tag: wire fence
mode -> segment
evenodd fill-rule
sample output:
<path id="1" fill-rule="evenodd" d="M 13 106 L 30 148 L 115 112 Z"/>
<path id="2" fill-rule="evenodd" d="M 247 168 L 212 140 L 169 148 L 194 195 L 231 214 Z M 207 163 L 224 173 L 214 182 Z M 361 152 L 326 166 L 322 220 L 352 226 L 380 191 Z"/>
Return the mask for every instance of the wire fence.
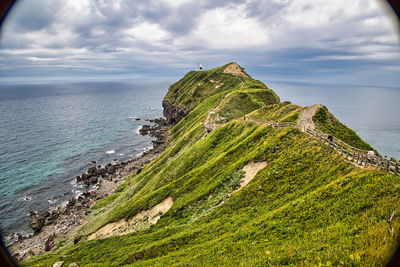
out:
<path id="1" fill-rule="evenodd" d="M 331 147 L 337 151 L 347 160 L 354 163 L 359 166 L 371 166 L 388 172 L 395 175 L 400 175 L 400 165 L 398 161 L 393 158 L 388 158 L 387 156 L 381 157 L 383 156 L 378 155 L 373 151 L 368 151 L 357 148 L 352 146 L 333 136 L 329 134 L 322 133 L 314 129 L 306 128 L 305 125 L 299 125 L 293 122 L 286 122 L 268 121 L 260 119 L 245 116 L 244 119 L 246 121 L 252 121 L 268 125 L 279 128 L 288 127 L 294 127 L 298 128 L 302 131 L 320 140 Z"/>

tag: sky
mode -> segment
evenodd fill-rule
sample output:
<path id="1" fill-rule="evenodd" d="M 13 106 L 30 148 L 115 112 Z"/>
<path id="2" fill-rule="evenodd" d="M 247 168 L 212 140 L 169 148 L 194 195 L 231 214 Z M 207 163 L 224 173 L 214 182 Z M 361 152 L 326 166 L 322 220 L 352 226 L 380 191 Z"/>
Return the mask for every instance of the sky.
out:
<path id="1" fill-rule="evenodd" d="M 250 75 L 264 81 L 275 81 L 371 85 L 400 88 L 400 62 L 399 27 L 383 1 L 349 0 L 328 1 L 324 0 L 201 0 L 112 0 L 19 0 L 2 26 L 0 38 L 0 83 L 15 82 L 57 80 L 79 81 L 84 80 L 136 80 L 178 79 L 191 70 L 196 69 L 198 60 L 207 69 L 235 61 L 244 67 Z"/>

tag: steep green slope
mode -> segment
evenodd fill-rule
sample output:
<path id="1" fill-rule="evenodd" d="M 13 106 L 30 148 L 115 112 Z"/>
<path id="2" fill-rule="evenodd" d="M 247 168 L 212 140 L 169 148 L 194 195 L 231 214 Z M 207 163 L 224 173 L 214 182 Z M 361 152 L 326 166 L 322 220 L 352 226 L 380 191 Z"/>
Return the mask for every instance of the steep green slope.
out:
<path id="1" fill-rule="evenodd" d="M 319 108 L 313 118 L 314 123 L 315 122 L 317 129 L 325 133 L 333 135 L 346 143 L 358 148 L 365 150 L 370 150 L 373 148 L 369 144 L 364 141 L 352 130 L 343 124 L 332 115 L 324 105 L 323 107 Z"/>
<path id="2" fill-rule="evenodd" d="M 241 119 L 244 114 L 266 120 L 295 121 L 302 108 L 287 102 L 279 104 L 279 99 L 271 90 L 252 79 L 242 77 L 244 85 L 213 94 L 193 106 L 193 110 L 171 129 L 168 148 L 138 174 L 131 174 L 118 189 L 118 193 L 100 201 L 92 207 L 93 213 L 88 223 L 79 230 L 79 234 L 84 236 L 76 246 L 71 240 L 62 244 L 58 249 L 23 263 L 28 266 L 47 266 L 61 259 L 66 265 L 75 262 L 82 266 L 115 266 L 128 264 L 141 266 L 190 265 L 312 265 L 354 265 L 359 266 L 384 264 L 397 245 L 400 222 L 396 215 L 391 222 L 387 222 L 394 210 L 399 209 L 400 183 L 396 177 L 381 171 L 359 168 L 347 162 L 333 149 L 292 127 L 278 128 Z M 129 218 L 141 211 L 151 208 L 171 196 L 174 203 L 155 225 L 131 234 L 90 241 L 84 239 L 106 224 Z M 250 162 L 267 162 L 266 167 L 261 170 L 248 185 L 236 192 L 243 176 L 242 168 Z M 213 107 L 225 118 L 214 131 L 205 136 L 203 123 Z M 188 97 L 182 92 L 179 102 Z"/>

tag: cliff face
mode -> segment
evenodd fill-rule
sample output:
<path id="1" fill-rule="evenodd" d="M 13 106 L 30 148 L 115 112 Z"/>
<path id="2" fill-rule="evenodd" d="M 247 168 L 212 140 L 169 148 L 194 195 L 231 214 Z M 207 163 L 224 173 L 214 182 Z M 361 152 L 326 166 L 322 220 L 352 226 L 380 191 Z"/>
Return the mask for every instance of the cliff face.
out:
<path id="1" fill-rule="evenodd" d="M 176 124 L 192 110 L 186 108 L 182 108 L 178 106 L 172 103 L 168 100 L 164 99 L 162 103 L 163 109 L 163 114 L 167 121 L 168 126 L 169 125 L 174 125 Z"/>

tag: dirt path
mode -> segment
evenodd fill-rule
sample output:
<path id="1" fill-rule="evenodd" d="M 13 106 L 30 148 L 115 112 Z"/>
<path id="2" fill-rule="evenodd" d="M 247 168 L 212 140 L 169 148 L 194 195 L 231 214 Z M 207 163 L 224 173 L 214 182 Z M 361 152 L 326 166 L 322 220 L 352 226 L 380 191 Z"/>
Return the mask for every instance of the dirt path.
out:
<path id="1" fill-rule="evenodd" d="M 306 129 L 314 130 L 315 129 L 315 125 L 312 119 L 316 112 L 318 108 L 322 107 L 323 106 L 319 104 L 315 104 L 311 106 L 306 108 L 307 109 L 302 110 L 297 121 L 297 124 L 300 130 L 301 129 L 303 132 L 305 128 Z"/>
<path id="2" fill-rule="evenodd" d="M 211 115 L 216 114 L 218 109 L 226 99 L 232 92 L 230 92 L 224 96 L 222 100 L 218 103 L 218 105 L 210 110 L 207 114 L 206 120 L 203 123 L 205 130 L 205 136 L 211 132 L 216 128 L 216 125 L 213 120 L 210 119 Z"/>

